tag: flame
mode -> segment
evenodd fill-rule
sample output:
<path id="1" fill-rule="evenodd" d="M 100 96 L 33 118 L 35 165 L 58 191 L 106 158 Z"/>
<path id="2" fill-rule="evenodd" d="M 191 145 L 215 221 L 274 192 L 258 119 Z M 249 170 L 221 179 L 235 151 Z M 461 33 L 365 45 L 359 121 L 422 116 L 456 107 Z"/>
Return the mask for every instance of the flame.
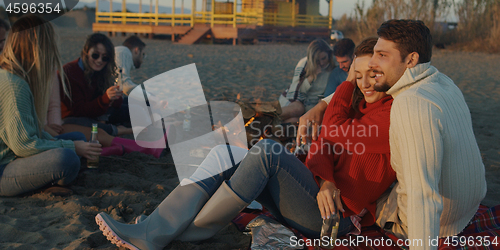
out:
<path id="1" fill-rule="evenodd" d="M 240 100 L 241 96 L 240 92 L 239 94 L 238 92 L 236 99 L 236 100 Z"/>
<path id="2" fill-rule="evenodd" d="M 260 136 L 259 141 L 264 139 L 264 137 L 262 136 Z"/>
<path id="3" fill-rule="evenodd" d="M 213 125 L 212 128 L 213 131 L 217 130 L 218 128 L 222 128 L 223 126 L 222 127 L 222 123 L 223 122 L 219 121 Z"/>
<path id="4" fill-rule="evenodd" d="M 252 117 L 245 125 L 245 127 L 249 126 L 255 119 L 255 117 Z"/>

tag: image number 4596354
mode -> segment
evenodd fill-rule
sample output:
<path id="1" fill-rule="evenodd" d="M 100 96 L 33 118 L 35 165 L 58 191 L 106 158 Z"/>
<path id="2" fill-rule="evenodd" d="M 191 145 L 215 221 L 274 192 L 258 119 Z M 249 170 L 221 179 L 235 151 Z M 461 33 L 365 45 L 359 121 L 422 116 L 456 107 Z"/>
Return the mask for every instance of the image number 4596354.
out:
<path id="1" fill-rule="evenodd" d="M 47 3 L 41 2 L 43 3 L 9 3 L 6 7 L 6 12 L 10 14 L 12 13 L 17 14 L 43 14 L 60 13 L 61 11 L 61 7 L 59 3 L 55 3 L 57 4 L 53 7 L 51 2 Z"/>
<path id="2" fill-rule="evenodd" d="M 40 16 L 46 21 L 51 21 L 61 16 L 68 11 L 72 9 L 78 4 L 79 0 L 4 0 L 4 7 L 8 17 L 11 24 L 23 15 L 31 14 Z"/>

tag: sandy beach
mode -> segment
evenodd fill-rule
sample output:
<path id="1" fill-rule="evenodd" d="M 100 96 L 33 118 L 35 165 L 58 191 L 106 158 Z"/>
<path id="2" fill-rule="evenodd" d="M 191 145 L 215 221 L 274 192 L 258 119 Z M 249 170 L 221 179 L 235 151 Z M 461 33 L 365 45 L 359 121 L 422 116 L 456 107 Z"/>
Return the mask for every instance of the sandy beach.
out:
<path id="1" fill-rule="evenodd" d="M 28 194 L 20 197 L 0 198 L 0 249 L 118 249 L 102 235 L 93 219 L 98 212 L 108 212 L 117 220 L 128 223 L 141 214 L 150 214 L 155 208 L 179 182 L 170 154 L 159 159 L 139 153 L 131 153 L 120 157 L 101 157 L 99 171 L 82 171 L 75 182 L 70 187 L 75 193 L 71 196 L 63 198 L 40 193 Z M 306 55 L 307 44 L 267 44 L 234 46 L 226 45 L 178 45 L 164 39 L 145 39 L 147 56 L 141 68 L 133 71 L 133 81 L 142 82 L 163 72 L 192 63 L 196 65 L 207 100 L 235 100 L 239 93 L 242 100 L 254 101 L 258 99 L 263 102 L 276 100 L 281 92 L 290 84 L 295 66 L 299 59 Z M 462 52 L 435 49 L 432 64 L 452 79 L 462 91 L 470 109 L 474 130 L 483 158 L 488 186 L 488 193 L 482 204 L 489 206 L 500 204 L 500 125 L 500 116 L 496 113 L 500 107 L 500 55 Z M 238 231 L 234 225 L 230 225 L 211 239 L 196 243 L 173 242 L 165 249 L 247 249 L 252 238 Z M 88 28 L 57 28 L 60 38 L 63 63 L 70 62 L 79 56 L 87 35 L 93 32 Z M 115 45 L 120 45 L 126 37 L 119 36 L 111 39 Z"/>

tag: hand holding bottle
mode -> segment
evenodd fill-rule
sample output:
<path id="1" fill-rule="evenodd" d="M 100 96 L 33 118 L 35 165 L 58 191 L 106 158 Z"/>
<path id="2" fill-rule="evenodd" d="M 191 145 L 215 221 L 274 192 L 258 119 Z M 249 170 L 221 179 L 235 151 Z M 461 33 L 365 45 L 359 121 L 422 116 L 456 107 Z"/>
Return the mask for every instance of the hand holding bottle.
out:
<path id="1" fill-rule="evenodd" d="M 112 101 L 119 99 L 121 96 L 122 98 L 123 93 L 119 88 L 118 86 L 111 86 L 106 90 L 106 94 L 111 102 Z"/>
<path id="2" fill-rule="evenodd" d="M 74 141 L 75 147 L 75 151 L 78 156 L 80 156 L 84 157 L 88 159 L 94 159 L 100 156 L 102 150 L 101 145 L 102 144 L 97 143 L 93 143 L 81 141 Z"/>

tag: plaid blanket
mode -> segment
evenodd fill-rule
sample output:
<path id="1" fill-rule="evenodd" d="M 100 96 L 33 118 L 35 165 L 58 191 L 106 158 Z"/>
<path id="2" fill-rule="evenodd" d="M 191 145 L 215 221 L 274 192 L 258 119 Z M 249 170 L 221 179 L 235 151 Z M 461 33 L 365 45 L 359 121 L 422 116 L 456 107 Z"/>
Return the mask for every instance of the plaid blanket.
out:
<path id="1" fill-rule="evenodd" d="M 430 243 L 427 238 L 422 244 L 438 244 L 440 250 L 455 250 L 486 249 L 500 249 L 500 205 L 490 208 L 481 205 L 475 215 L 470 224 L 459 235 L 432 240 Z M 334 250 L 385 250 L 410 249 L 406 246 L 396 246 L 396 242 L 403 242 L 392 234 L 383 230 L 376 226 L 371 226 L 362 228 L 362 234 L 358 236 L 344 236 L 339 238 L 338 243 Z M 267 211 L 254 210 L 240 213 L 233 221 L 239 230 L 243 231 L 249 222 L 259 215 L 264 215 L 276 219 Z M 308 242 L 308 239 L 295 229 L 290 228 L 298 238 Z M 318 249 L 313 246 L 307 246 L 303 249 L 311 250 Z"/>

